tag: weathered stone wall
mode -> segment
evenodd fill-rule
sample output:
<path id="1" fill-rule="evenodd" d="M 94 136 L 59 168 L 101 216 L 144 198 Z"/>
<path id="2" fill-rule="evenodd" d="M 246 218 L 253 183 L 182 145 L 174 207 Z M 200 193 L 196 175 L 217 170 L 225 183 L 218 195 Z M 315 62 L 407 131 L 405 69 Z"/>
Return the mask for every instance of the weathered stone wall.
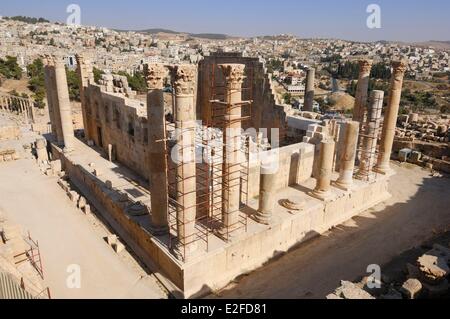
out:
<path id="1" fill-rule="evenodd" d="M 445 156 L 450 157 L 450 148 L 448 145 L 439 143 L 432 143 L 420 141 L 410 142 L 412 141 L 404 141 L 394 140 L 393 152 L 397 152 L 404 148 L 408 148 L 422 153 L 425 155 L 436 158 L 441 158 Z"/>
<path id="2" fill-rule="evenodd" d="M 222 71 L 218 68 L 218 64 L 245 64 L 245 75 L 246 79 L 243 84 L 242 101 L 253 100 L 252 107 L 242 106 L 242 115 L 250 118 L 242 123 L 243 129 L 254 128 L 258 130 L 264 128 L 268 129 L 268 136 L 270 140 L 270 128 L 276 128 L 280 129 L 280 139 L 284 140 L 286 133 L 286 113 L 283 106 L 276 104 L 275 98 L 272 93 L 269 75 L 267 74 L 263 64 L 258 58 L 244 57 L 240 54 L 236 53 L 219 53 L 205 57 L 199 64 L 197 99 L 197 118 L 202 120 L 204 124 L 210 124 L 212 115 L 211 112 L 212 108 L 210 100 L 223 98 L 224 90 L 224 79 Z"/>
<path id="3" fill-rule="evenodd" d="M 262 152 L 259 158 L 251 158 L 249 172 L 249 197 L 252 198 L 259 196 L 261 167 L 261 158 L 268 157 L 271 152 L 275 154 L 278 158 L 278 164 L 275 190 L 277 191 L 289 186 L 297 185 L 307 180 L 312 176 L 315 152 L 315 148 L 314 145 L 306 143 L 300 143 L 291 145 L 270 151 Z"/>
<path id="4" fill-rule="evenodd" d="M 63 154 L 60 149 L 52 145 L 52 152 L 55 158 L 61 160 L 62 168 L 71 181 L 81 192 L 114 230 L 133 250 L 146 265 L 151 269 L 156 266 L 176 285 L 181 289 L 184 289 L 183 272 L 181 266 L 168 252 L 164 250 L 155 238 L 150 235 L 146 229 L 132 219 L 125 211 L 127 204 L 120 201 L 120 194 L 114 190 L 109 189 L 106 184 L 84 168 L 72 160 L 69 155 Z"/>
<path id="5" fill-rule="evenodd" d="M 328 202 L 319 202 L 299 213 L 273 224 L 268 229 L 261 225 L 261 229 L 248 233 L 239 241 L 230 243 L 214 254 L 209 254 L 204 258 L 196 260 L 185 266 L 184 273 L 185 296 L 200 296 L 210 290 L 220 289 L 241 274 L 248 273 L 257 268 L 263 266 L 266 262 L 296 245 L 315 237 L 346 221 L 367 209 L 389 198 L 387 177 L 380 177 L 376 182 L 364 184 L 355 188 L 352 192 L 341 192 L 336 200 Z"/>
<path id="6" fill-rule="evenodd" d="M 0 127 L 0 141 L 3 140 L 8 140 L 19 139 L 21 136 L 21 132 L 19 127 L 17 126 L 2 126 L 4 127 Z"/>
<path id="7" fill-rule="evenodd" d="M 85 90 L 86 97 L 85 98 L 86 120 L 91 137 L 97 147 L 101 147 L 107 154 L 109 143 L 113 146 L 114 159 L 133 170 L 145 179 L 148 179 L 148 134 L 146 108 L 145 104 L 138 101 L 125 98 L 123 95 L 103 92 L 98 86 L 90 85 Z"/>

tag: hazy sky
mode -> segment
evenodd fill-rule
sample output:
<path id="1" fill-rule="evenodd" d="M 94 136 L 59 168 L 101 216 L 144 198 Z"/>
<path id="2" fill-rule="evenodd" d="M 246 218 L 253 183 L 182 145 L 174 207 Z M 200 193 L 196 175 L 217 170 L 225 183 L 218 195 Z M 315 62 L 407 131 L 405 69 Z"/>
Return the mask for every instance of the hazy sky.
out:
<path id="1" fill-rule="evenodd" d="M 168 0 L 116 0 L 112 1 L 102 0 L 1 0 L 0 15 L 6 16 L 21 15 L 46 18 L 52 21 L 65 22 L 69 14 L 65 10 L 71 2 L 80 5 L 82 11 L 81 20 L 82 25 L 92 25 L 123 29 L 163 28 L 194 33 L 222 33 L 245 36 L 268 35 L 287 33 L 303 37 L 324 37 L 363 41 L 384 40 L 416 41 L 435 40 L 450 40 L 450 0 L 314 0 L 310 1 L 292 0 Z M 377 4 L 381 6 L 382 29 L 367 29 L 366 21 L 369 14 L 365 10 L 369 4 Z"/>

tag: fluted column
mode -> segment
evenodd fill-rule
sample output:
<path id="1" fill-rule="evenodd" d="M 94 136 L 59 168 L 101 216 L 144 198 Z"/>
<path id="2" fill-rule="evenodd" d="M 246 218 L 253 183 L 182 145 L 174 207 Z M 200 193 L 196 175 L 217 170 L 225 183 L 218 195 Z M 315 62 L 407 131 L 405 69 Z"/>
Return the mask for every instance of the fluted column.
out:
<path id="1" fill-rule="evenodd" d="M 176 196 L 178 205 L 177 210 L 177 230 L 180 243 L 186 246 L 188 252 L 196 249 L 196 235 L 195 231 L 196 213 L 196 171 L 195 148 L 196 109 L 194 103 L 194 96 L 197 74 L 197 68 L 193 65 L 176 65 L 172 70 L 172 75 L 175 99 L 175 121 L 176 129 L 178 154 L 177 165 L 177 194 Z"/>
<path id="2" fill-rule="evenodd" d="M 356 90 L 354 110 L 353 111 L 353 120 L 358 122 L 363 123 L 365 119 L 365 114 L 367 110 L 368 96 L 368 92 L 370 77 L 371 70 L 373 62 L 370 60 L 359 60 L 359 77 Z"/>
<path id="3" fill-rule="evenodd" d="M 223 72 L 225 79 L 225 109 L 226 107 L 224 137 L 225 149 L 223 171 L 223 200 L 222 219 L 225 227 L 228 231 L 233 230 L 239 226 L 240 210 L 240 190 L 241 168 L 241 133 L 242 101 L 242 88 L 244 77 L 245 64 L 220 64 L 219 67 Z"/>
<path id="4" fill-rule="evenodd" d="M 360 164 L 357 176 L 358 179 L 368 181 L 372 180 L 373 176 L 373 172 L 376 162 L 376 149 L 380 126 L 384 95 L 384 91 L 374 90 L 371 93 L 367 120 L 362 138 L 362 147 Z"/>
<path id="5" fill-rule="evenodd" d="M 146 79 L 148 84 L 147 105 L 148 132 L 149 136 L 148 140 L 150 177 L 151 209 L 151 222 L 156 234 L 163 234 L 168 232 L 168 195 L 167 158 L 165 116 L 163 88 L 163 82 L 166 74 L 166 70 L 164 66 L 160 64 L 152 64 L 146 66 Z"/>
<path id="6" fill-rule="evenodd" d="M 62 132 L 64 143 L 64 152 L 69 152 L 73 151 L 75 147 L 74 142 L 75 141 L 73 123 L 69 94 L 65 66 L 62 58 L 57 58 L 55 61 L 55 72 L 56 84 L 58 100 L 60 115 L 61 122 Z"/>
<path id="7" fill-rule="evenodd" d="M 324 200 L 330 195 L 331 184 L 331 180 L 333 168 L 333 164 L 335 148 L 335 142 L 331 139 L 326 139 L 321 142 L 320 150 L 319 163 L 319 177 L 318 175 L 316 186 L 311 195 L 319 199 Z"/>
<path id="8" fill-rule="evenodd" d="M 358 140 L 359 135 L 360 123 L 355 121 L 345 123 L 345 135 L 343 149 L 340 159 L 340 174 L 338 179 L 336 182 L 336 186 L 343 189 L 347 190 L 352 186 L 353 182 L 353 175 L 354 171 Z"/>
<path id="9" fill-rule="evenodd" d="M 393 72 L 391 80 L 388 104 L 385 114 L 381 140 L 380 145 L 379 154 L 376 171 L 380 173 L 386 174 L 391 171 L 390 164 L 390 160 L 395 136 L 395 132 L 398 116 L 404 77 L 407 64 L 403 61 L 396 61 L 392 63 L 393 68 Z"/>
<path id="10" fill-rule="evenodd" d="M 307 71 L 306 84 L 305 92 L 304 105 L 304 111 L 312 112 L 313 110 L 313 106 L 315 91 L 315 69 L 310 67 Z"/>

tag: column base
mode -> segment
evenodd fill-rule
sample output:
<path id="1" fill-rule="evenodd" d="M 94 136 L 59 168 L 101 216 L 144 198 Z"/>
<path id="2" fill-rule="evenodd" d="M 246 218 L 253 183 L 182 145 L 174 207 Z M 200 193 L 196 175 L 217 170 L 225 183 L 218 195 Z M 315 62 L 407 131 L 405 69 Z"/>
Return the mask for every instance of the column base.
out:
<path id="1" fill-rule="evenodd" d="M 340 183 L 339 181 L 335 181 L 337 182 L 332 183 L 333 186 L 341 190 L 346 191 L 352 191 L 354 189 L 354 185 L 353 182 L 349 183 Z"/>
<path id="2" fill-rule="evenodd" d="M 318 199 L 322 201 L 331 201 L 336 198 L 336 194 L 335 194 L 331 191 L 325 191 L 327 192 L 319 191 L 312 191 L 308 193 L 308 195 L 314 198 Z"/>
<path id="3" fill-rule="evenodd" d="M 150 229 L 151 233 L 155 236 L 163 236 L 168 234 L 169 232 L 169 227 L 167 226 L 158 226 L 150 225 Z"/>
<path id="4" fill-rule="evenodd" d="M 261 212 L 257 211 L 259 212 L 254 216 L 255 221 L 256 221 L 261 224 L 265 225 L 269 225 L 271 221 L 272 217 L 272 214 L 265 213 Z"/>
<path id="5" fill-rule="evenodd" d="M 395 174 L 395 172 L 392 168 L 388 167 L 375 167 L 373 171 L 379 174 L 387 176 L 391 176 Z"/>

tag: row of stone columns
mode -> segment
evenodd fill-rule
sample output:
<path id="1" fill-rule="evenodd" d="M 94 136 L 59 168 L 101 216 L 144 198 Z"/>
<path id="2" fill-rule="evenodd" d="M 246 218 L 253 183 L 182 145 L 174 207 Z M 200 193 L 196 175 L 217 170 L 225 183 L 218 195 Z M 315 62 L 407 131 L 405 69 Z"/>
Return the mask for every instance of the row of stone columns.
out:
<path id="1" fill-rule="evenodd" d="M 343 148 L 340 158 L 340 166 L 339 177 L 334 185 L 344 190 L 350 190 L 352 186 L 359 139 L 362 139 L 362 151 L 357 178 L 364 180 L 370 180 L 374 170 L 381 173 L 386 174 L 390 171 L 389 165 L 395 133 L 404 75 L 406 68 L 405 62 L 393 62 L 393 73 L 391 81 L 388 106 L 386 110 L 380 145 L 380 150 L 377 163 L 375 156 L 381 122 L 384 96 L 384 92 L 376 90 L 371 92 L 369 104 L 367 102 L 369 79 L 372 62 L 364 60 L 360 62 L 360 72 L 354 114 L 354 121 L 345 123 L 345 136 L 343 142 Z M 321 147 L 319 159 L 319 172 L 315 189 L 309 194 L 324 201 L 329 197 L 331 189 L 331 180 L 333 169 L 333 161 L 335 150 L 335 142 L 329 138 L 321 142 Z M 274 183 L 275 185 L 276 174 L 266 172 L 262 168 L 259 208 L 256 217 L 257 221 L 264 224 L 269 223 L 274 205 L 273 200 L 275 192 Z M 360 128 L 365 128 L 361 136 Z M 359 124 L 364 122 L 364 126 Z"/>
<path id="2" fill-rule="evenodd" d="M 45 81 L 50 118 L 52 122 L 52 126 L 53 134 L 56 135 L 57 142 L 63 147 L 64 152 L 70 152 L 74 150 L 75 146 L 75 140 L 72 116 L 65 66 L 63 59 L 59 57 L 46 56 L 45 61 L 45 69 L 44 73 L 45 77 Z"/>
<path id="3" fill-rule="evenodd" d="M 195 250 L 196 233 L 195 226 L 197 210 L 197 198 L 195 144 L 196 114 L 194 99 L 197 72 L 196 65 L 178 65 L 171 68 L 172 83 L 174 88 L 174 115 L 176 134 L 176 158 L 171 159 L 176 162 L 177 235 L 180 243 L 190 251 Z M 225 80 L 225 98 L 222 102 L 226 110 L 224 121 L 224 145 L 222 187 L 222 220 L 224 228 L 228 231 L 232 230 L 239 222 L 240 207 L 241 137 L 241 122 L 242 88 L 245 64 L 224 64 L 217 66 L 222 70 Z M 166 146 L 163 90 L 163 81 L 166 76 L 166 70 L 164 66 L 159 64 L 151 64 L 146 67 L 147 81 L 149 86 L 148 97 L 148 116 L 150 159 L 150 183 L 152 214 L 152 226 L 161 234 L 168 231 L 168 211 L 167 178 L 168 164 L 166 158 L 167 151 Z"/>
<path id="4" fill-rule="evenodd" d="M 170 68 L 174 94 L 174 113 L 176 141 L 175 151 L 171 155 L 171 160 L 176 164 L 176 190 L 175 195 L 177 236 L 180 244 L 185 246 L 188 252 L 194 250 L 196 238 L 195 227 L 197 206 L 196 189 L 195 131 L 196 127 L 196 118 L 194 98 L 197 71 L 195 65 L 177 65 Z M 152 227 L 157 235 L 161 235 L 167 233 L 169 229 L 168 192 L 168 171 L 165 116 L 163 86 L 168 71 L 163 64 L 148 64 L 146 68 L 146 77 L 148 85 L 147 103 L 149 142 L 149 157 L 151 205 L 151 221 Z"/>
<path id="5" fill-rule="evenodd" d="M 31 118 L 32 122 L 34 119 L 34 102 L 30 99 L 23 98 L 9 95 L 0 95 L 0 110 L 12 112 L 16 112 L 20 115 L 23 115 L 25 121 L 27 124 Z"/>

